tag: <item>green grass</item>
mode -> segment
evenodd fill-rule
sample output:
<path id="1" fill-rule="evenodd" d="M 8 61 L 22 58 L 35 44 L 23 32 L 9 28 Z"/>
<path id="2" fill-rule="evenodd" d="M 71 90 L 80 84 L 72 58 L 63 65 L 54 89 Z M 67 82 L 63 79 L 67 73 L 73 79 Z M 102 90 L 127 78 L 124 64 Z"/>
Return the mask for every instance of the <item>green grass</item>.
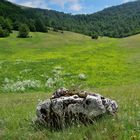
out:
<path id="1" fill-rule="evenodd" d="M 73 139 L 77 140 L 94 140 L 92 139 L 111 140 L 115 139 L 119 140 L 140 139 L 139 132 L 140 134 L 140 118 L 139 120 L 140 112 L 140 59 L 140 35 L 138 35 L 122 39 L 116 39 L 103 37 L 93 41 L 90 37 L 70 32 L 64 32 L 64 34 L 51 32 L 46 34 L 40 33 L 31 33 L 32 38 L 22 39 L 16 38 L 17 32 L 14 32 L 9 38 L 0 38 L 0 114 L 0 139 L 38 139 L 52 139 L 69 140 Z M 40 100 L 44 100 L 51 95 L 49 93 L 62 86 L 70 88 L 73 87 L 79 87 L 86 90 L 98 92 L 117 101 L 119 105 L 119 111 L 116 117 L 107 116 L 98 121 L 93 125 L 85 126 L 81 125 L 72 127 L 60 132 L 51 132 L 47 129 L 38 129 L 32 124 L 32 120 L 35 116 L 36 105 L 38 104 Z M 4 89 L 6 79 L 12 80 L 10 84 L 12 86 L 19 81 L 20 82 L 25 80 L 40 81 L 40 87 L 25 87 L 24 91 L 18 91 L 14 92 L 9 90 Z M 50 88 L 46 83 L 49 78 L 57 79 L 53 85 Z M 86 78 L 85 80 L 79 78 L 78 74 L 85 74 Z M 61 69 L 56 69 L 56 67 L 61 67 Z"/>

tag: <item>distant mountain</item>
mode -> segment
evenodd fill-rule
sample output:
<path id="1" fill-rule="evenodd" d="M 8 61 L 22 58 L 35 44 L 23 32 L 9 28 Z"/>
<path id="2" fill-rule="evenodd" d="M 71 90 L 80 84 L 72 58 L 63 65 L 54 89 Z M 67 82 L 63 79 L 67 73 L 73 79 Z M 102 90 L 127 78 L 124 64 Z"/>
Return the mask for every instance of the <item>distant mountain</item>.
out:
<path id="1" fill-rule="evenodd" d="M 75 32 L 82 33 L 87 35 L 91 35 L 96 34 L 102 36 L 107 36 L 119 38 L 120 37 L 124 37 L 135 34 L 140 33 L 140 1 L 131 2 L 117 6 L 112 6 L 114 7 L 107 8 L 102 11 L 93 14 L 85 15 L 76 15 L 66 14 L 62 12 L 58 12 L 53 10 L 47 10 L 36 8 L 32 8 L 20 6 L 12 3 L 5 0 L 0 0 L 0 16 L 10 19 L 13 26 L 13 29 L 17 30 L 18 29 L 18 25 L 22 23 L 26 23 L 29 27 L 31 31 L 41 31 L 38 27 L 44 26 L 51 27 L 55 29 L 61 29 Z"/>

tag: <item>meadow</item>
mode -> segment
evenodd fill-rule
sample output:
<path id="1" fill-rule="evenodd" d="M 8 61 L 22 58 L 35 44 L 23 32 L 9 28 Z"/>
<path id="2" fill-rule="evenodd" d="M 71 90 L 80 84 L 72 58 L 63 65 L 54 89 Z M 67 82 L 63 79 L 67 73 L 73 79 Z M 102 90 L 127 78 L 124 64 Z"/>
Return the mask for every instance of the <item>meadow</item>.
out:
<path id="1" fill-rule="evenodd" d="M 140 94 L 139 96 L 140 88 L 140 35 L 137 35 L 121 39 L 117 39 L 104 37 L 100 37 L 98 40 L 94 40 L 87 36 L 65 31 L 63 34 L 58 32 L 40 33 L 30 33 L 32 37 L 24 39 L 16 38 L 18 32 L 14 32 L 9 38 L 0 38 L 0 139 L 19 139 L 23 140 L 30 139 L 46 139 L 53 140 L 57 139 L 64 140 L 91 140 L 95 139 L 108 140 L 128 140 L 130 139 L 135 140 L 140 139 Z M 66 129 L 62 131 L 52 132 L 45 128 L 37 128 L 32 122 L 32 120 L 35 116 L 36 104 L 52 95 L 50 94 L 59 87 L 74 88 L 83 89 L 100 93 L 117 101 L 119 105 L 119 109 L 118 114 L 114 117 L 110 116 L 106 116 L 92 125 L 85 126 L 81 124 Z"/>

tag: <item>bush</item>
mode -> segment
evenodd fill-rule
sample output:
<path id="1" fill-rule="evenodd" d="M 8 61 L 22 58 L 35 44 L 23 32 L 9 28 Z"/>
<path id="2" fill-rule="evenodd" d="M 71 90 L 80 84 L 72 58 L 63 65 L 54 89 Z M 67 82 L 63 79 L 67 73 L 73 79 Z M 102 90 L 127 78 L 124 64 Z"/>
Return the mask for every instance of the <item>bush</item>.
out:
<path id="1" fill-rule="evenodd" d="M 4 30 L 0 25 L 0 37 L 6 37 L 10 35 L 9 31 L 6 29 Z"/>
<path id="2" fill-rule="evenodd" d="M 20 24 L 18 37 L 22 38 L 26 38 L 29 37 L 29 32 L 30 32 L 29 28 L 26 24 L 22 24 L 21 26 Z"/>
<path id="3" fill-rule="evenodd" d="M 53 28 L 54 33 L 55 32 L 58 32 L 58 29 L 57 28 Z"/>
<path id="4" fill-rule="evenodd" d="M 92 34 L 91 37 L 93 39 L 98 39 L 98 35 L 96 34 Z"/>

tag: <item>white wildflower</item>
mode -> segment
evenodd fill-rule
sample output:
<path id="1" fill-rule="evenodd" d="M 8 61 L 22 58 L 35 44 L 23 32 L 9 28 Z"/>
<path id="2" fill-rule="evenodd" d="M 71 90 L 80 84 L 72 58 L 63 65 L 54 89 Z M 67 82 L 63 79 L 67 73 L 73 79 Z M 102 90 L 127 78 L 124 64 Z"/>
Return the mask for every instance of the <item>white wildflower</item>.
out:
<path id="1" fill-rule="evenodd" d="M 4 79 L 4 83 L 9 83 L 10 81 L 7 77 Z"/>
<path id="2" fill-rule="evenodd" d="M 45 84 L 46 87 L 53 87 L 55 83 L 56 82 L 52 79 L 54 78 L 49 78 Z"/>
<path id="3" fill-rule="evenodd" d="M 23 60 L 19 59 L 18 59 L 15 61 L 15 65 L 19 64 L 23 62 L 25 62 Z"/>
<path id="4" fill-rule="evenodd" d="M 87 78 L 85 74 L 81 73 L 81 75 L 80 73 L 78 77 L 80 78 L 78 79 L 85 80 Z"/>
<path id="5" fill-rule="evenodd" d="M 27 73 L 32 71 L 32 69 L 25 69 L 21 71 L 20 70 L 20 74 Z"/>
<path id="6" fill-rule="evenodd" d="M 58 70 L 62 70 L 62 67 L 61 66 L 57 66 L 53 69 Z"/>
<path id="7" fill-rule="evenodd" d="M 15 81 L 10 80 L 7 78 L 6 77 L 4 83 L 3 87 L 3 91 L 8 92 L 16 92 L 21 91 L 22 92 L 26 90 L 27 89 L 31 89 L 29 88 L 35 89 L 41 87 L 41 82 L 38 80 L 27 80 L 19 81 L 13 82 Z"/>
<path id="8" fill-rule="evenodd" d="M 44 78 L 48 78 L 48 75 L 45 73 L 41 75 L 40 76 Z"/>

